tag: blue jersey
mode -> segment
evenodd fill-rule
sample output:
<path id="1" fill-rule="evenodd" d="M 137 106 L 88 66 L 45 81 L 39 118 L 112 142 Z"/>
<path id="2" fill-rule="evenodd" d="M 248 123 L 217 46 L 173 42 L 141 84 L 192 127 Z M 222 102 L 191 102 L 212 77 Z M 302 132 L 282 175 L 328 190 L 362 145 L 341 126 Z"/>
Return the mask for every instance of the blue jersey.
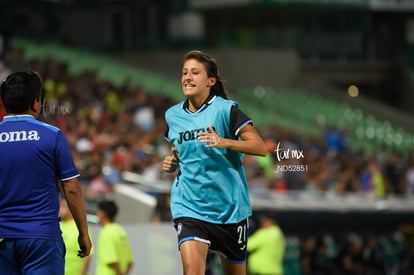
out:
<path id="1" fill-rule="evenodd" d="M 67 141 L 62 132 L 57 128 L 37 120 L 31 115 L 19 115 L 17 116 L 6 116 L 0 124 L 0 238 L 22 238 L 61 239 L 61 232 L 59 226 L 60 219 L 58 215 L 59 209 L 58 180 L 66 180 L 77 177 L 79 174 L 73 161 Z"/>
<path id="2" fill-rule="evenodd" d="M 212 125 L 219 136 L 229 139 L 237 139 L 237 132 L 246 124 L 252 121 L 246 117 L 246 121 L 240 121 L 236 127 L 231 127 L 231 112 L 236 103 L 218 96 L 212 96 L 197 113 L 190 113 L 185 107 L 184 101 L 168 109 L 165 116 L 168 127 L 166 137 L 177 150 L 179 157 L 179 171 L 172 186 L 171 195 L 171 210 L 173 218 L 186 217 L 202 220 L 207 222 L 224 224 L 237 223 L 251 215 L 251 208 L 248 193 L 247 181 L 244 172 L 241 153 L 227 149 L 208 148 L 197 140 L 197 132 L 208 131 L 208 126 Z"/>

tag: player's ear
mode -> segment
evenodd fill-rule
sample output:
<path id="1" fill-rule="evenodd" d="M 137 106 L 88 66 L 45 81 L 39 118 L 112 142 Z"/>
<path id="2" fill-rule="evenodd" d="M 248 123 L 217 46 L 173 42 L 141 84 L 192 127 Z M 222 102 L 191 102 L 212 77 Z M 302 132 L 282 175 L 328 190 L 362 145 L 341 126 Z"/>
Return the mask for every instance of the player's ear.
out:
<path id="1" fill-rule="evenodd" d="M 207 87 L 211 87 L 215 85 L 216 81 L 216 78 L 214 77 L 210 77 L 209 76 L 208 81 Z"/>

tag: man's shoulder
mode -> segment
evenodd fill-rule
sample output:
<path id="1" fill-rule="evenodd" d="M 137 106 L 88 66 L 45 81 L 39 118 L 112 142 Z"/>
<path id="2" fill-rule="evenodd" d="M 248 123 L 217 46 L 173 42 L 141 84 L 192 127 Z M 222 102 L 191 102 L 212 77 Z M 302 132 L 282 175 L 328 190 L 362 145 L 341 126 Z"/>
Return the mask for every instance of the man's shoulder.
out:
<path id="1" fill-rule="evenodd" d="M 57 127 L 42 121 L 36 120 L 34 120 L 29 123 L 31 123 L 38 126 L 39 128 L 43 128 L 51 131 L 55 133 L 62 131 Z"/>

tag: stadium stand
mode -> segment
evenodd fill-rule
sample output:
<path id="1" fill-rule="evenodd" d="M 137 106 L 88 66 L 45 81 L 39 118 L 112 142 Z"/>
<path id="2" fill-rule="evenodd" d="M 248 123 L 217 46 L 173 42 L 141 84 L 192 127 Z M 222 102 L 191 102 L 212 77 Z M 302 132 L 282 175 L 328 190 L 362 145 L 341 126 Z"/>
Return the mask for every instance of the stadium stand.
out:
<path id="1" fill-rule="evenodd" d="M 236 99 L 243 105 L 247 112 L 252 114 L 259 126 L 276 125 L 282 128 L 289 128 L 302 135 L 313 137 L 320 135 L 320 130 L 317 126 L 319 120 L 323 127 L 331 126 L 340 129 L 346 130 L 349 136 L 352 149 L 373 152 L 383 147 L 395 149 L 401 152 L 407 152 L 414 144 L 414 130 L 411 123 L 394 122 L 393 118 L 387 119 L 377 115 L 388 108 L 382 105 L 379 112 L 367 113 L 367 106 L 375 104 L 371 101 L 357 108 L 348 103 L 340 102 L 306 91 L 296 90 L 281 90 L 275 91 L 271 88 L 258 86 L 255 90 L 244 90 L 235 94 Z M 47 59 L 53 57 L 54 60 L 68 64 L 69 74 L 76 75 L 92 70 L 97 74 L 98 78 L 110 82 L 116 86 L 121 86 L 127 81 L 140 86 L 150 93 L 160 93 L 178 101 L 180 94 L 180 88 L 177 82 L 162 74 L 132 67 L 108 58 L 85 51 L 66 48 L 55 44 L 37 45 L 29 41 L 19 40 L 14 40 L 13 44 L 24 49 L 24 60 L 39 59 Z M 397 112 L 395 109 L 387 113 Z M 398 117 L 405 116 L 401 112 Z"/>

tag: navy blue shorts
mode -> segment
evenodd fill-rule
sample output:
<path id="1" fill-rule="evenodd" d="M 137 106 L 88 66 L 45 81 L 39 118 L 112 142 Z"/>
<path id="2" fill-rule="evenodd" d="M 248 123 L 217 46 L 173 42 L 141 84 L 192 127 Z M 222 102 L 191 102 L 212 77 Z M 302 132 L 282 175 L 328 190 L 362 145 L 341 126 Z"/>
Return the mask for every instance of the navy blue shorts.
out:
<path id="1" fill-rule="evenodd" d="M 236 224 L 216 224 L 190 218 L 179 218 L 174 220 L 174 226 L 177 232 L 178 240 L 178 247 L 185 241 L 192 240 L 203 242 L 209 245 L 209 250 L 220 253 L 225 256 L 228 261 L 237 264 L 245 263 L 247 258 L 247 252 L 246 248 L 247 244 L 248 228 L 248 218 Z"/>
<path id="2" fill-rule="evenodd" d="M 0 242 L 0 274 L 5 275 L 19 274 L 32 275 L 43 275 L 47 274 L 62 275 L 64 274 L 64 264 L 65 248 L 63 240 L 30 239 L 5 239 Z"/>

